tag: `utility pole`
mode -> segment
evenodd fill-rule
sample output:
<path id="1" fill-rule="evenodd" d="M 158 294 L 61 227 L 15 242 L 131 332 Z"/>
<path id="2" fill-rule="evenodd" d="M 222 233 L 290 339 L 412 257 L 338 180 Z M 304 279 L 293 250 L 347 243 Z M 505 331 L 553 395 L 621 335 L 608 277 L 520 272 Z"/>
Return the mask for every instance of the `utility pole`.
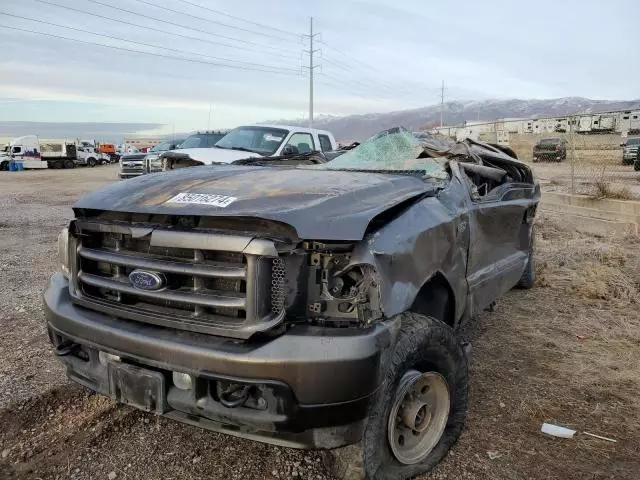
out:
<path id="1" fill-rule="evenodd" d="M 314 108 L 313 110 L 314 98 L 313 86 L 314 76 L 314 70 L 318 65 L 314 65 L 314 53 L 318 51 L 314 49 L 313 45 L 314 37 L 319 34 L 313 32 L 313 17 L 310 17 L 310 31 L 309 35 L 304 35 L 309 37 L 309 50 L 305 53 L 308 53 L 309 57 L 309 67 L 305 67 L 309 69 L 309 128 L 313 128 L 313 124 Z"/>
<path id="2" fill-rule="evenodd" d="M 209 107 L 208 122 L 207 127 L 207 131 L 211 130 L 210 129 L 210 125 L 212 109 L 212 105 L 210 103 Z"/>
<path id="3" fill-rule="evenodd" d="M 444 105 L 444 88 L 445 88 L 444 84 L 444 80 L 442 81 L 441 94 L 441 101 L 440 120 L 440 127 L 443 127 L 443 123 Z"/>

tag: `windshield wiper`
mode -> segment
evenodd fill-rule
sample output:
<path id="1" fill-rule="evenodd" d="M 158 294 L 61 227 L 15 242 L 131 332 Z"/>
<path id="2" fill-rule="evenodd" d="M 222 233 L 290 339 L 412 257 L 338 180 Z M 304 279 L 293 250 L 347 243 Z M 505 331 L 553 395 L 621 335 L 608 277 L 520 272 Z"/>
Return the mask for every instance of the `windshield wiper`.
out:
<path id="1" fill-rule="evenodd" d="M 235 146 L 230 148 L 233 150 L 248 152 L 263 155 L 259 152 L 245 147 L 237 147 Z"/>

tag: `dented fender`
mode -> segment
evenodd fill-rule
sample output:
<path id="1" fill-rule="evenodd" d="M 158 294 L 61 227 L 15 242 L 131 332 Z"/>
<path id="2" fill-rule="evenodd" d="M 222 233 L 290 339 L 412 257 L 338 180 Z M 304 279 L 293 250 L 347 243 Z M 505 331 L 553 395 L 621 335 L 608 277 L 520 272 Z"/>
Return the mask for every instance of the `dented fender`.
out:
<path id="1" fill-rule="evenodd" d="M 468 286 L 466 280 L 467 256 L 469 245 L 469 204 L 464 185 L 455 175 L 448 187 L 433 197 L 426 197 L 412 205 L 405 211 L 378 230 L 370 234 L 355 247 L 351 260 L 352 264 L 367 264 L 374 267 L 378 273 L 382 312 L 388 318 L 410 309 L 423 285 L 439 272 L 448 282 L 454 295 L 456 321 L 465 311 Z"/>

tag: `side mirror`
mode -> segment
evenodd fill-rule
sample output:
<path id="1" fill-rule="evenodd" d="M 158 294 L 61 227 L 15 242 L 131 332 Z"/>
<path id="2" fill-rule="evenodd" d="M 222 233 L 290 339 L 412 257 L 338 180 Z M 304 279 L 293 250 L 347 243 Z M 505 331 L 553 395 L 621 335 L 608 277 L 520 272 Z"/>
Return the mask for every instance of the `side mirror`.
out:
<path id="1" fill-rule="evenodd" d="M 283 148 L 282 153 L 283 156 L 290 156 L 299 154 L 299 151 L 297 147 L 292 145 L 288 145 Z"/>
<path id="2" fill-rule="evenodd" d="M 620 147 L 623 147 L 627 144 L 624 143 L 620 143 Z"/>

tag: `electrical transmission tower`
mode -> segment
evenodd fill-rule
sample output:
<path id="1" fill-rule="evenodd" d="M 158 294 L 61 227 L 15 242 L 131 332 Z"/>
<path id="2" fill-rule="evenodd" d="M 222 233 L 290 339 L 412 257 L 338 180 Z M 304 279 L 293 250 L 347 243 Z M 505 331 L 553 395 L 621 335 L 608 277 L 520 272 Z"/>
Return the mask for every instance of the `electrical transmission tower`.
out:
<path id="1" fill-rule="evenodd" d="M 314 63 L 314 54 L 319 50 L 314 50 L 314 38 L 319 34 L 313 32 L 313 17 L 310 17 L 310 26 L 309 35 L 303 35 L 309 39 L 309 49 L 305 51 L 309 57 L 309 66 L 303 68 L 308 68 L 309 72 L 309 128 L 313 128 L 314 104 L 314 70 L 319 66 Z"/>

